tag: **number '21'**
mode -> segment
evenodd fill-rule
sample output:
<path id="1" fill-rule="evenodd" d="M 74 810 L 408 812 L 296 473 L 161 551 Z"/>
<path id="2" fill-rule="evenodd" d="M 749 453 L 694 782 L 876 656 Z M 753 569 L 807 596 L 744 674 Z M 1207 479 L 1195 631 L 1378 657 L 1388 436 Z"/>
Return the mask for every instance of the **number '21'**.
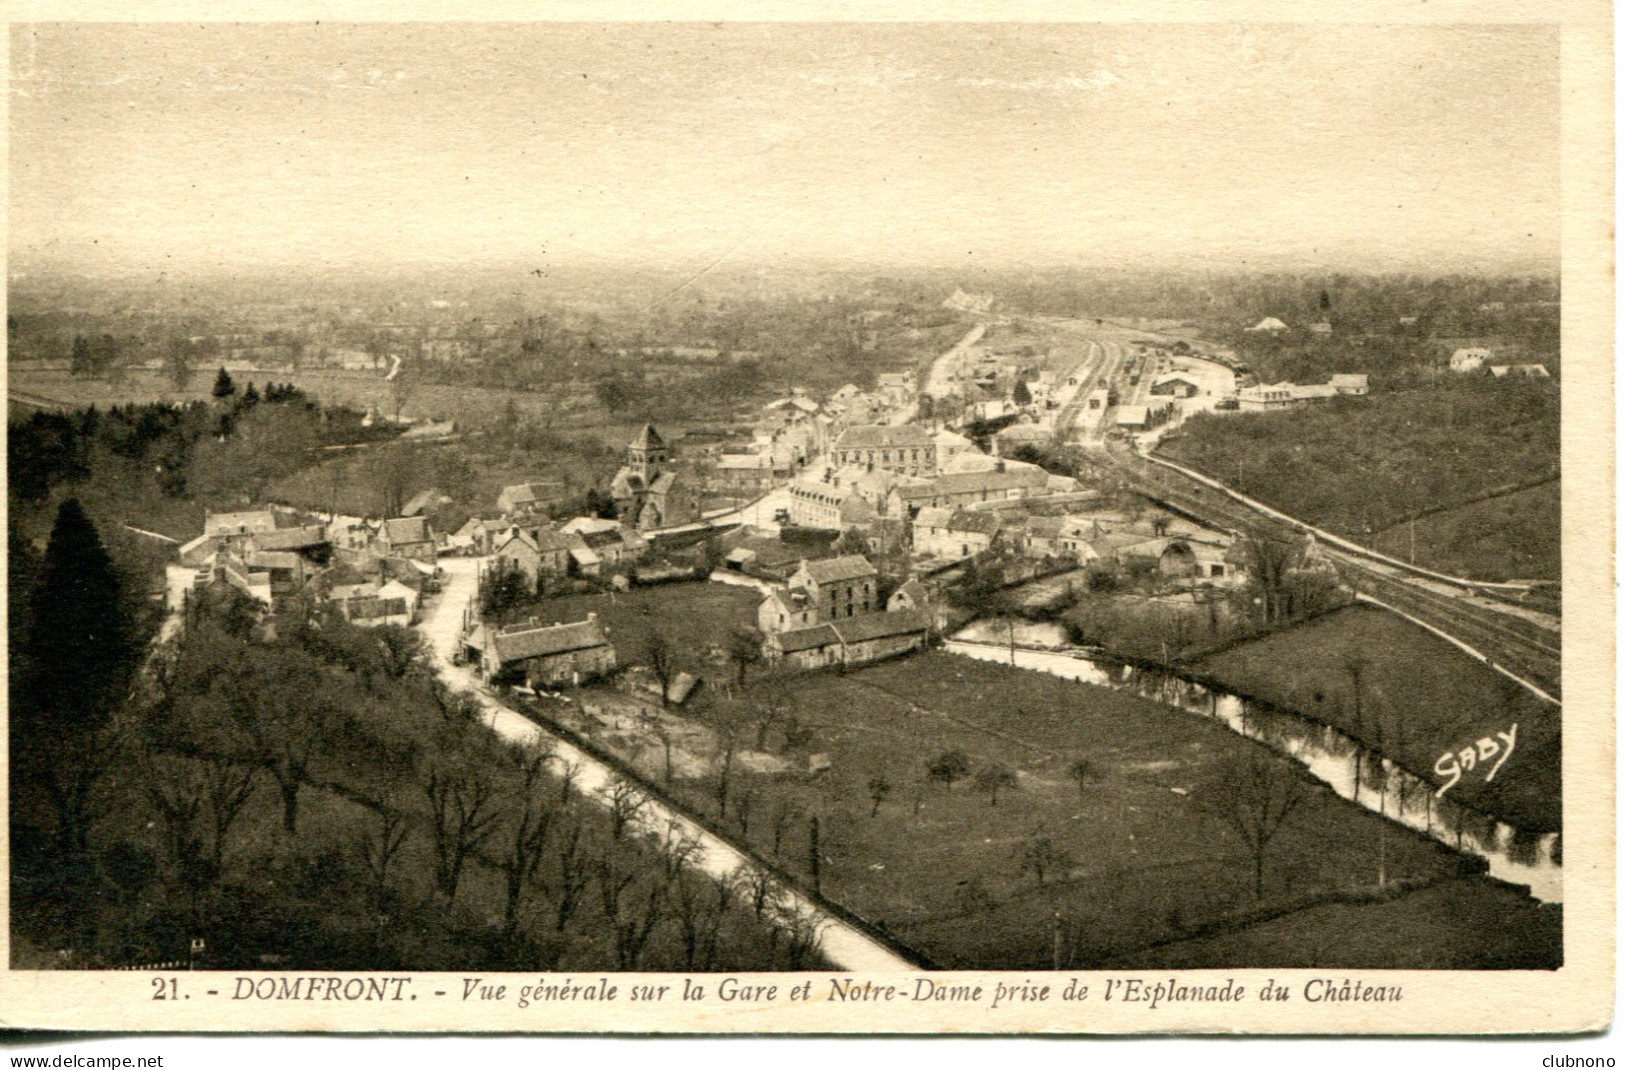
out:
<path id="1" fill-rule="evenodd" d="M 153 1001 L 172 1000 L 178 1000 L 178 980 L 173 977 L 167 978 L 155 977 L 151 979 L 154 990 Z"/>

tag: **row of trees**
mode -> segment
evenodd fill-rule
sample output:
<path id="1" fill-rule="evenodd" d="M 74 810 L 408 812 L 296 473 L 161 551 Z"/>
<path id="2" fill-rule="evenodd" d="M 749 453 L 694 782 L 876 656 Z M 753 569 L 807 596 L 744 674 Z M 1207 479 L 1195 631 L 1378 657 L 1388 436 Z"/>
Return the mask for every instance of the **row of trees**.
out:
<path id="1" fill-rule="evenodd" d="M 607 812 L 582 800 L 577 769 L 543 749 L 505 745 L 486 728 L 472 698 L 448 692 L 428 674 L 413 633 L 397 628 L 362 630 L 309 606 L 277 615 L 274 640 L 235 591 L 198 596 L 179 644 L 161 649 L 126 704 L 133 649 L 105 642 L 112 580 L 86 586 L 83 562 L 96 560 L 94 530 L 68 510 L 39 590 L 60 592 L 56 562 L 71 555 L 82 598 L 39 602 L 31 634 L 88 632 L 99 643 L 69 672 L 57 659 L 31 658 L 13 721 L 14 795 L 17 933 L 33 954 L 52 944 L 73 964 L 98 965 L 172 957 L 189 936 L 206 937 L 210 965 L 243 967 L 274 961 L 333 968 L 791 969 L 816 965 L 818 933 L 764 878 L 746 872 L 720 883 L 697 871 L 697 844 L 647 821 L 645 797 L 628 783 L 612 788 Z"/>

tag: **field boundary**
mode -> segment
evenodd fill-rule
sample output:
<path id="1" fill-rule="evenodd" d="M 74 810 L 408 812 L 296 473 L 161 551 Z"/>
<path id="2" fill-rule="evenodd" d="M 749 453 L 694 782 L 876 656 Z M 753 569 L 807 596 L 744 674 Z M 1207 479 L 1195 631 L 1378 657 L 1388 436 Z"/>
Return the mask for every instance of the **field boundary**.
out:
<path id="1" fill-rule="evenodd" d="M 1525 483 L 1506 485 L 1467 499 L 1448 504 L 1433 506 L 1404 517 L 1389 525 L 1372 533 L 1374 539 L 1404 527 L 1411 522 L 1423 520 L 1459 509 L 1536 489 L 1561 480 L 1561 474 L 1555 474 Z"/>
<path id="2" fill-rule="evenodd" d="M 1542 700 L 1562 708 L 1562 702 L 1530 681 L 1526 680 L 1497 663 L 1487 655 L 1464 642 L 1389 604 L 1365 594 L 1356 592 L 1355 600 L 1386 610 L 1450 643 L 1471 657 L 1523 687 Z"/>

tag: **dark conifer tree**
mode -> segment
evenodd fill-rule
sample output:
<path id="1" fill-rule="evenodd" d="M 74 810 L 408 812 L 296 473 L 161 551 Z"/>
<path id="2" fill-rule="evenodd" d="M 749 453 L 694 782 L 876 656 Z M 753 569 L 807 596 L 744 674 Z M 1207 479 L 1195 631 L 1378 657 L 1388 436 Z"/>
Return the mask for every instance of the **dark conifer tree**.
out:
<path id="1" fill-rule="evenodd" d="M 219 370 L 212 389 L 212 396 L 217 399 L 225 399 L 234 395 L 236 391 L 235 383 L 222 365 Z"/>
<path id="2" fill-rule="evenodd" d="M 250 408 L 258 404 L 261 399 L 258 391 L 251 381 L 242 396 L 241 402 L 244 408 Z"/>
<path id="3" fill-rule="evenodd" d="M 76 498 L 69 498 L 60 507 L 31 598 L 25 675 L 13 678 L 11 761 L 13 781 L 30 780 L 44 795 L 55 815 L 55 834 L 70 858 L 84 855 L 93 790 L 106 762 L 108 748 L 100 737 L 124 693 L 135 652 L 120 577 L 93 524 Z"/>

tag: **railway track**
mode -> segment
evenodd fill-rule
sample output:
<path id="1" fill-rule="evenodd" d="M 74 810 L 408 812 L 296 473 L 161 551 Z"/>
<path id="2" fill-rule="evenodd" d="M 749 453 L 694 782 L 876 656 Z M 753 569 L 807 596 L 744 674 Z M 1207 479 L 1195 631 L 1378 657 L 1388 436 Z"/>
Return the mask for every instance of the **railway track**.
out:
<path id="1" fill-rule="evenodd" d="M 1323 546 L 1347 587 L 1381 601 L 1480 652 L 1495 666 L 1538 687 L 1554 697 L 1561 697 L 1561 635 L 1528 619 L 1469 601 L 1467 587 L 1460 596 L 1442 593 L 1426 582 L 1391 576 L 1349 552 Z M 1299 532 L 1293 525 L 1259 513 L 1168 470 L 1157 468 L 1137 457 L 1114 452 L 1110 456 L 1140 489 L 1207 523 L 1214 524 L 1239 535 L 1256 534 L 1277 537 L 1297 537 Z"/>
<path id="2" fill-rule="evenodd" d="M 1516 676 L 1531 681 L 1555 697 L 1561 697 L 1561 649 L 1559 636 L 1529 624 L 1526 631 L 1513 627 L 1493 612 L 1449 596 L 1439 594 L 1413 584 L 1395 580 L 1353 563 L 1339 561 L 1344 582 L 1354 590 L 1369 595 L 1423 621 L 1486 654 L 1490 661 Z"/>

